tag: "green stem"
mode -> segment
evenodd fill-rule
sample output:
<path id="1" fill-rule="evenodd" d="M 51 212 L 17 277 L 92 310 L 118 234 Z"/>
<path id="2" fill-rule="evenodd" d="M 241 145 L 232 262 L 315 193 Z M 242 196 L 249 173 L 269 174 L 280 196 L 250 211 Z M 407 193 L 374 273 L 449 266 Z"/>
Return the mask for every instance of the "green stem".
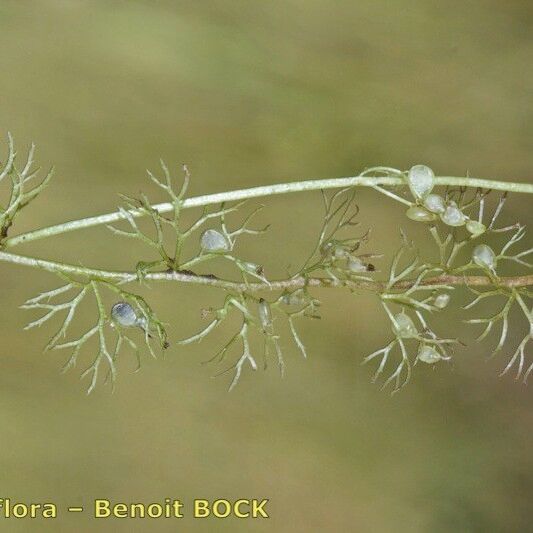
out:
<path id="1" fill-rule="evenodd" d="M 382 186 L 398 186 L 405 185 L 403 178 L 390 176 L 380 177 L 357 176 L 351 177 L 303 181 L 262 186 L 194 197 L 184 200 L 182 208 L 196 207 L 287 193 L 350 187 L 355 186 L 371 187 Z M 125 218 L 123 214 L 116 212 L 72 221 L 36 230 L 9 238 L 4 243 L 5 248 L 12 247 L 25 242 L 29 242 L 80 229 L 116 222 Z M 463 186 L 521 193 L 533 193 L 533 184 L 497 181 L 467 177 L 435 177 L 435 185 L 452 186 Z M 157 204 L 151 207 L 161 213 L 170 212 L 173 208 L 173 204 L 169 202 Z M 132 210 L 131 214 L 136 218 L 147 214 L 140 210 Z"/>

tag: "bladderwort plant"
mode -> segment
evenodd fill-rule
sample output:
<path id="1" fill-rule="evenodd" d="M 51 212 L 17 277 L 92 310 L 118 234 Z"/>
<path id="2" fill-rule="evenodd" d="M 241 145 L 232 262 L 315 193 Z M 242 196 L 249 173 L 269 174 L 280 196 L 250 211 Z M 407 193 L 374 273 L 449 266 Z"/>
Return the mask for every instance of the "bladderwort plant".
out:
<path id="1" fill-rule="evenodd" d="M 490 299 L 501 300 L 501 309 L 491 316 L 465 316 L 465 322 L 482 328 L 479 340 L 498 330 L 494 353 L 505 351 L 507 359 L 502 371 L 526 382 L 533 366 L 525 351 L 533 337 L 531 264 L 526 260 L 533 250 L 522 247 L 526 227 L 519 223 L 499 228 L 498 221 L 508 193 L 533 194 L 533 185 L 467 177 L 436 177 L 428 166 L 417 165 L 406 171 L 385 167 L 371 168 L 354 177 L 293 182 L 187 198 L 190 176 L 186 166 L 177 180 L 162 161 L 158 173 L 147 172 L 152 184 L 169 196 L 166 203 L 152 204 L 144 193 L 138 198 L 122 197 L 123 205 L 116 212 L 72 221 L 19 234 L 13 233 L 18 215 L 42 193 L 50 181 L 52 170 L 39 179 L 39 171 L 33 169 L 34 145 L 21 166 L 12 139 L 8 134 L 7 155 L 0 167 L 0 198 L 7 198 L 0 210 L 0 261 L 40 269 L 57 276 L 61 285 L 27 300 L 21 307 L 41 313 L 25 327 L 29 329 L 57 321 L 59 325 L 46 344 L 46 350 L 68 351 L 65 371 L 77 365 L 79 357 L 89 358 L 81 377 L 89 378 L 88 393 L 100 382 L 115 383 L 119 356 L 129 349 L 140 364 L 143 351 L 155 356 L 162 350 L 179 350 L 186 345 L 200 342 L 217 329 L 226 327 L 228 340 L 210 360 L 222 366 L 222 373 L 231 373 L 230 391 L 237 383 L 246 369 L 257 370 L 272 358 L 282 374 L 285 368 L 284 352 L 289 343 L 306 358 L 307 349 L 297 327 L 301 320 L 320 318 L 320 296 L 324 290 L 368 291 L 376 296 L 390 324 L 390 336 L 384 345 L 362 360 L 375 368 L 373 379 L 395 392 L 408 383 L 417 362 L 435 366 L 451 360 L 460 341 L 453 335 L 443 335 L 432 323 L 455 300 L 454 289 L 461 285 L 474 296 L 463 309 L 471 313 L 480 302 Z M 257 197 L 319 190 L 323 198 L 323 223 L 313 248 L 297 271 L 280 280 L 267 277 L 268 267 L 235 253 L 238 240 L 261 236 L 269 227 L 255 227 L 254 218 L 262 207 L 248 207 L 248 202 Z M 17 245 L 104 224 L 114 236 L 143 244 L 147 255 L 125 271 L 111 271 L 14 254 Z M 135 292 L 143 285 L 164 283 L 204 285 L 222 292 L 219 306 L 201 310 L 206 326 L 183 339 L 170 342 L 167 327 L 147 300 Z M 388 268 L 381 266 L 389 260 L 370 251 L 370 231 L 360 227 L 357 188 L 365 186 L 404 206 L 407 230 L 401 230 L 399 246 Z M 423 258 L 407 234 L 410 223 L 423 225 L 435 247 L 435 256 Z M 82 303 L 93 302 L 93 322 L 82 334 L 73 337 L 68 334 Z M 516 332 L 524 331 L 522 340 L 514 347 L 509 333 L 511 311 Z M 234 270 L 233 277 L 223 277 L 214 273 L 222 261 Z M 504 263 L 514 264 L 519 271 L 515 276 L 500 276 Z M 184 223 L 183 210 L 199 210 L 193 222 Z M 494 211 L 489 208 L 488 197 L 499 195 Z M 198 274 L 198 267 L 208 265 L 209 274 Z M 138 224 L 140 218 L 147 219 L 151 227 Z"/>

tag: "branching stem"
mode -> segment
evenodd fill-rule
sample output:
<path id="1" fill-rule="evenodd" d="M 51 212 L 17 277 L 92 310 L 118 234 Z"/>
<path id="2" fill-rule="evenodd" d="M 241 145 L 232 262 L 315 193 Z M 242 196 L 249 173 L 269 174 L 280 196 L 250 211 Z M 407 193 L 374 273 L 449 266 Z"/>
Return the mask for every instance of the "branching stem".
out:
<path id="1" fill-rule="evenodd" d="M 494 280 L 486 276 L 469 276 L 441 275 L 420 280 L 416 279 L 405 279 L 397 282 L 391 286 L 386 281 L 362 280 L 334 280 L 323 277 L 306 277 L 298 276 L 289 279 L 263 282 L 251 282 L 245 283 L 226 280 L 209 276 L 198 275 L 177 271 L 179 272 L 161 272 L 149 273 L 144 277 L 144 281 L 170 281 L 210 286 L 240 292 L 252 292 L 290 290 L 307 287 L 324 287 L 328 288 L 341 287 L 357 290 L 366 290 L 374 292 L 381 292 L 386 289 L 408 289 L 414 285 L 421 286 L 448 285 L 461 286 L 494 286 Z M 0 261 L 36 268 L 54 273 L 84 276 L 108 281 L 131 282 L 138 280 L 137 272 L 126 272 L 102 270 L 44 260 L 0 251 Z M 533 275 L 502 277 L 498 279 L 499 286 L 511 288 L 533 286 Z"/>

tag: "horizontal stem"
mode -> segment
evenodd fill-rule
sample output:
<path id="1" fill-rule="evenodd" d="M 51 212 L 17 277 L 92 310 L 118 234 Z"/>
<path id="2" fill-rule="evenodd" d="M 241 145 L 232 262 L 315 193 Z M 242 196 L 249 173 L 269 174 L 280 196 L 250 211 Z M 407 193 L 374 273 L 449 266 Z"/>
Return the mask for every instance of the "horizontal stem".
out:
<path id="1" fill-rule="evenodd" d="M 194 197 L 184 200 L 182 208 L 188 208 L 261 197 L 297 192 L 361 186 L 366 187 L 406 185 L 401 177 L 385 176 L 381 177 L 357 176 L 353 177 L 311 180 L 255 187 Z M 18 235 L 7 239 L 3 245 L 7 248 L 26 242 L 33 241 L 76 230 L 115 222 L 126 218 L 121 212 L 115 212 L 67 222 Z M 503 191 L 523 193 L 533 193 L 533 184 L 525 183 L 517 183 L 467 177 L 435 177 L 436 185 L 455 186 L 463 186 L 475 188 L 483 188 Z M 174 206 L 170 203 L 161 203 L 153 206 L 158 212 L 163 213 L 171 211 Z M 131 214 L 135 217 L 143 216 L 145 212 L 132 209 Z"/>
<path id="2" fill-rule="evenodd" d="M 293 290 L 307 286 L 314 287 L 346 287 L 352 289 L 361 289 L 376 292 L 382 292 L 387 284 L 383 281 L 352 280 L 336 282 L 328 278 L 317 277 L 313 278 L 296 277 L 285 280 L 279 280 L 268 283 L 244 283 L 220 279 L 209 276 L 197 275 L 179 272 L 160 272 L 147 274 L 144 279 L 148 281 L 171 281 L 203 285 L 241 292 L 248 291 L 256 292 L 263 291 L 270 291 Z M 137 280 L 137 274 L 133 272 L 108 271 L 43 260 L 0 251 L 0 261 L 36 268 L 54 273 L 60 273 L 70 275 L 88 276 L 110 281 L 131 282 Z M 466 276 L 442 275 L 423 280 L 419 285 L 488 286 L 493 286 L 495 282 L 486 276 Z M 525 287 L 533 285 L 533 275 L 511 277 L 503 277 L 498 280 L 499 285 L 511 288 Z M 417 280 L 403 280 L 393 286 L 394 289 L 404 289 L 412 287 Z"/>

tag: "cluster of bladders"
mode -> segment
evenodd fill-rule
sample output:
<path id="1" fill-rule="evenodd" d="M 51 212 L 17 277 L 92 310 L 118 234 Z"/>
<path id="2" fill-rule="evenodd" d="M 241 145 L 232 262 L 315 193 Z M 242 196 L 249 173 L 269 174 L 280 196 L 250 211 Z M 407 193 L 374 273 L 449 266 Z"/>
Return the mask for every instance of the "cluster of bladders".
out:
<path id="1" fill-rule="evenodd" d="M 417 357 L 420 361 L 430 365 L 442 360 L 450 360 L 449 356 L 442 354 L 433 346 L 424 341 L 421 337 L 412 319 L 403 311 L 394 316 L 393 331 L 397 338 L 404 339 L 415 339 L 420 341 Z M 441 293 L 434 299 L 434 305 L 442 309 L 448 304 L 450 299 L 449 295 L 445 293 Z"/>
<path id="2" fill-rule="evenodd" d="M 375 266 L 367 260 L 373 257 L 382 257 L 378 255 L 367 254 L 358 256 L 352 254 L 359 246 L 359 242 L 355 245 L 351 245 L 336 241 L 327 241 L 321 248 L 322 256 L 329 258 L 330 261 L 335 264 L 344 263 L 347 269 L 353 273 L 372 272 L 375 270 Z"/>
<path id="3" fill-rule="evenodd" d="M 439 218 L 445 224 L 452 227 L 459 227 L 464 226 L 474 239 L 486 232 L 487 228 L 481 221 L 472 220 L 460 210 L 456 202 L 450 199 L 446 200 L 442 196 L 432 193 L 435 182 L 435 177 L 432 169 L 424 165 L 414 165 L 407 174 L 406 181 L 416 202 L 407 209 L 406 216 L 412 220 L 423 222 L 432 222 Z M 493 250 L 485 244 L 480 244 L 473 249 L 472 259 L 477 265 L 494 273 L 497 261 L 497 257 Z"/>

